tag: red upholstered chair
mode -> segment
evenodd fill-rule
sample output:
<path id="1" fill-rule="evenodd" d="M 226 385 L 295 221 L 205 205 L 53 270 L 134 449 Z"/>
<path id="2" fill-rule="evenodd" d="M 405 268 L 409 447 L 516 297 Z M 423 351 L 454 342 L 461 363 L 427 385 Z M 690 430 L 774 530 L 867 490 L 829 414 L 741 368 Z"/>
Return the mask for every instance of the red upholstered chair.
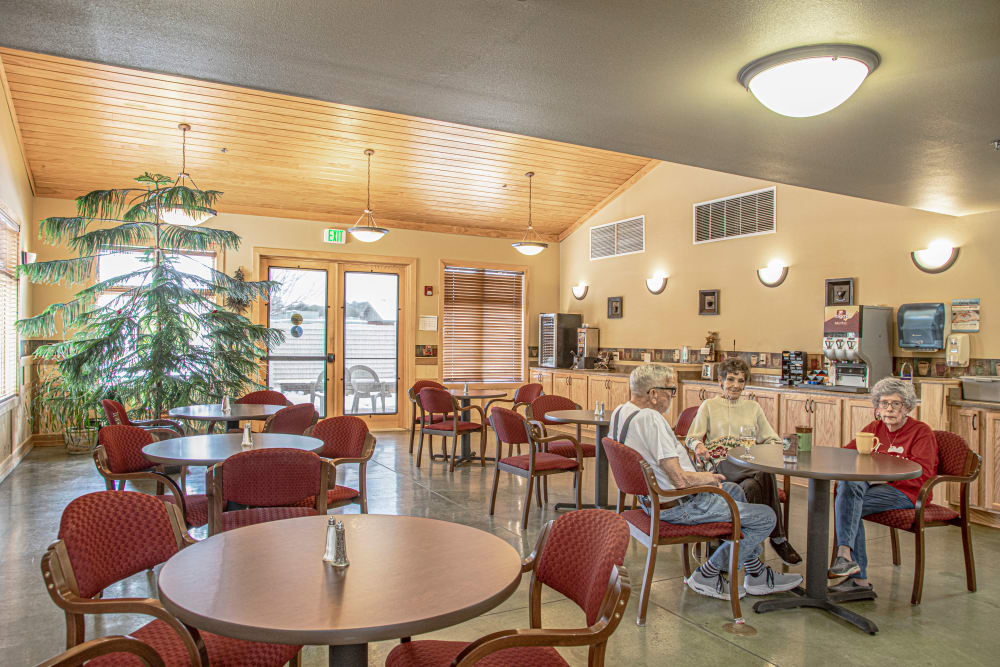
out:
<path id="1" fill-rule="evenodd" d="M 514 394 L 513 398 L 498 398 L 488 401 L 484 408 L 485 414 L 490 415 L 490 408 L 497 404 L 511 404 L 510 409 L 517 411 L 521 407 L 527 408 L 532 402 L 543 394 L 543 386 L 539 383 L 530 383 L 518 387 Z"/>
<path id="2" fill-rule="evenodd" d="M 684 409 L 678 417 L 677 421 L 674 426 L 673 431 L 676 437 L 683 442 L 683 440 L 687 434 L 689 428 L 695 417 L 700 406 L 691 406 Z"/>
<path id="3" fill-rule="evenodd" d="M 361 513 L 367 513 L 366 467 L 373 454 L 376 442 L 375 437 L 369 432 L 366 422 L 361 418 L 349 415 L 323 419 L 304 433 L 323 440 L 324 445 L 319 455 L 329 460 L 335 466 L 353 463 L 359 464 L 359 490 L 337 484 L 327 492 L 327 510 L 355 502 L 359 503 Z M 300 503 L 301 506 L 315 506 L 315 498 L 307 498 Z"/>
<path id="4" fill-rule="evenodd" d="M 292 404 L 282 393 L 272 390 L 259 390 L 247 394 L 235 401 L 236 403 L 245 404 L 267 405 L 286 406 L 291 406 Z"/>
<path id="5" fill-rule="evenodd" d="M 154 649 L 145 643 L 127 636 L 115 635 L 91 640 L 76 646 L 60 655 L 40 663 L 37 667 L 77 667 L 90 661 L 102 656 L 117 654 L 117 661 L 127 659 L 121 654 L 129 654 L 139 659 L 144 667 L 165 667 L 164 661 Z"/>
<path id="6" fill-rule="evenodd" d="M 549 437 L 545 425 L 557 425 L 557 423 L 547 419 L 545 415 L 551 411 L 572 410 L 582 409 L 579 405 L 568 398 L 556 395 L 543 395 L 531 402 L 528 412 L 529 419 L 541 429 L 542 437 Z M 568 440 L 555 439 L 546 445 L 545 451 L 569 457 L 574 456 L 574 445 Z M 580 425 L 577 425 L 576 440 L 582 450 L 583 458 L 596 457 L 596 445 L 582 442 Z"/>
<path id="7" fill-rule="evenodd" d="M 41 568 L 48 593 L 57 606 L 65 612 L 67 648 L 71 649 L 85 642 L 85 614 L 139 614 L 155 617 L 153 621 L 132 632 L 131 637 L 149 645 L 167 665 L 272 665 L 276 667 L 290 661 L 297 665 L 300 646 L 258 643 L 228 638 L 197 630 L 184 624 L 167 612 L 158 600 L 151 598 L 131 598 L 111 599 L 98 596 L 112 584 L 162 563 L 193 541 L 187 535 L 178 508 L 145 494 L 127 491 L 102 491 L 84 495 L 71 501 L 62 514 L 58 540 L 48 548 L 41 561 Z M 114 656 L 102 656 L 87 664 L 92 667 L 127 664 Z"/>
<path id="8" fill-rule="evenodd" d="M 131 420 L 125 408 L 120 402 L 108 399 L 104 399 L 100 402 L 109 425 L 128 425 L 156 432 L 161 440 L 167 437 L 180 437 L 185 435 L 183 427 L 179 422 L 167 419 Z"/>
<path id="9" fill-rule="evenodd" d="M 411 403 L 412 417 L 410 427 L 410 432 L 409 453 L 412 454 L 416 432 L 416 425 L 421 423 L 418 417 L 417 412 L 416 394 L 422 389 L 426 387 L 432 387 L 444 390 L 444 385 L 431 380 L 418 380 L 408 391 L 408 397 Z M 430 449 L 433 451 L 433 439 L 431 439 Z"/>
<path id="10" fill-rule="evenodd" d="M 470 643 L 452 641 L 422 640 L 401 643 L 387 655 L 386 667 L 443 667 L 454 665 L 459 667 L 564 666 L 569 665 L 553 647 L 589 646 L 588 667 L 600 667 L 604 665 L 607 642 L 619 624 L 631 592 L 628 572 L 622 564 L 629 543 L 627 524 L 611 511 L 588 509 L 569 513 L 547 523 L 543 528 L 534 551 L 523 563 L 523 572 L 531 572 L 529 599 L 529 629 L 512 629 L 495 632 Z M 543 585 L 548 586 L 575 602 L 585 614 L 587 627 L 576 629 L 546 629 L 542 627 L 541 598 Z"/>
<path id="11" fill-rule="evenodd" d="M 619 494 L 617 510 L 628 523 L 632 537 L 647 547 L 646 569 L 640 594 L 637 625 L 644 626 L 657 552 L 659 545 L 682 544 L 682 557 L 685 576 L 690 576 L 691 571 L 688 554 L 688 544 L 701 542 L 713 538 L 732 540 L 730 573 L 739 573 L 739 544 L 741 532 L 738 508 L 730 495 L 717 486 L 688 487 L 682 490 L 663 491 L 658 484 L 653 471 L 638 452 L 606 436 L 602 442 Z M 625 495 L 649 495 L 653 517 L 658 517 L 662 506 L 672 498 L 699 492 L 715 493 L 722 496 L 729 507 L 733 521 L 689 525 L 673 524 L 658 520 L 657 538 L 652 538 L 650 516 L 641 509 L 624 510 Z M 731 606 L 734 619 L 742 619 L 739 595 L 731 595 Z"/>
<path id="12" fill-rule="evenodd" d="M 208 520 L 208 503 L 205 495 L 197 494 L 186 495 L 182 488 L 163 472 L 162 467 L 143 457 L 142 448 L 156 440 L 152 433 L 135 426 L 123 425 L 110 425 L 100 429 L 98 436 L 98 445 L 92 453 L 98 472 L 105 478 L 107 490 L 115 490 L 115 480 L 120 482 L 119 490 L 124 489 L 127 481 L 143 479 L 156 482 L 156 497 L 163 501 L 178 504 L 188 526 L 204 526 Z M 164 486 L 170 492 L 164 495 Z"/>
<path id="13" fill-rule="evenodd" d="M 972 451 L 962 437 L 946 431 L 933 431 L 938 447 L 938 464 L 937 475 L 927 480 L 920 490 L 913 510 L 893 510 L 865 516 L 864 520 L 890 527 L 893 563 L 898 566 L 901 562 L 897 529 L 913 533 L 915 538 L 915 565 L 911 604 L 917 605 L 921 602 L 925 561 L 924 554 L 924 528 L 944 526 L 956 526 L 961 528 L 967 584 L 967 589 L 973 592 L 977 590 L 974 559 L 969 524 L 969 500 L 970 484 L 978 478 L 983 463 L 980 455 Z M 960 485 L 959 513 L 944 505 L 929 503 L 928 498 L 933 487 L 944 482 L 954 482 Z"/>
<path id="14" fill-rule="evenodd" d="M 582 454 L 578 443 L 570 437 L 570 441 L 575 449 L 573 458 L 545 452 L 541 448 L 550 441 L 563 436 L 541 437 L 537 430 L 532 434 L 533 427 L 519 414 L 506 408 L 494 407 L 491 411 L 490 420 L 498 440 L 497 455 L 489 511 L 490 517 L 494 514 L 500 470 L 528 479 L 522 513 L 522 529 L 526 526 L 531 500 L 533 486 L 537 487 L 540 507 L 542 503 L 540 479 L 553 474 L 572 472 L 574 476 L 574 484 L 576 507 L 580 510 L 581 500 L 581 475 L 583 468 Z M 504 442 L 510 444 L 527 444 L 528 454 L 500 458 L 501 447 Z"/>
<path id="15" fill-rule="evenodd" d="M 233 455 L 209 469 L 207 483 L 211 488 L 209 535 L 249 525 L 288 518 L 325 514 L 330 481 L 336 479 L 334 465 L 312 452 L 282 448 L 250 450 Z M 307 498 L 315 499 L 314 507 L 301 507 L 301 502 Z M 226 511 L 226 505 L 231 502 L 246 508 Z"/>
<path id="16" fill-rule="evenodd" d="M 420 466 L 424 435 L 441 435 L 446 449 L 447 437 L 453 438 L 449 470 L 453 471 L 455 466 L 457 441 L 460 436 L 474 432 L 480 432 L 481 467 L 485 467 L 485 455 L 487 428 L 486 416 L 481 406 L 475 405 L 461 407 L 456 399 L 447 391 L 433 387 L 424 387 L 415 396 L 420 413 L 420 436 L 418 445 L 416 466 Z M 454 418 L 464 412 L 478 411 L 481 419 L 479 423 Z"/>
<path id="17" fill-rule="evenodd" d="M 294 405 L 283 408 L 266 419 L 262 429 L 263 433 L 277 433 L 297 435 L 302 435 L 306 430 L 317 422 L 318 414 L 313 405 L 309 403 Z"/>

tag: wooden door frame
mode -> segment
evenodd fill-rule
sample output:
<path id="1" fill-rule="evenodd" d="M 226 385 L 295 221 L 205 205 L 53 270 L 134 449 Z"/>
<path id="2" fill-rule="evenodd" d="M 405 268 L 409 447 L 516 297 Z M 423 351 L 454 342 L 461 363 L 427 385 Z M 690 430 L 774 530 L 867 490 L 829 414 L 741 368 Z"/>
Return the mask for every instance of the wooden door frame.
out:
<path id="1" fill-rule="evenodd" d="M 390 264 L 402 269 L 403 284 L 400 288 L 400 304 L 403 310 L 399 332 L 401 348 L 399 390 L 397 397 L 397 425 L 390 428 L 404 429 L 406 420 L 404 406 L 400 399 L 405 388 L 411 386 L 416 373 L 415 368 L 416 290 L 416 280 L 417 258 L 322 251 L 264 247 L 254 247 L 252 268 L 255 280 L 267 279 L 262 270 L 265 261 L 286 261 L 290 262 L 316 260 L 340 264 Z M 254 323 L 266 325 L 264 303 L 259 300 L 252 305 L 251 318 Z M 340 381 L 343 386 L 341 377 L 334 380 Z M 337 367 L 343 366 L 339 361 Z"/>

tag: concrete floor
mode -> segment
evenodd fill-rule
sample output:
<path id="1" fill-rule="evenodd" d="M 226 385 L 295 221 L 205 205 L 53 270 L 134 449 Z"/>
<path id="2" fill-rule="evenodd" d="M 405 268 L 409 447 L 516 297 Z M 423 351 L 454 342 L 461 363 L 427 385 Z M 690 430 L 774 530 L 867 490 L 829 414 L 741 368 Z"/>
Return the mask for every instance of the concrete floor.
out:
<path id="1" fill-rule="evenodd" d="M 822 612 L 807 609 L 756 615 L 751 608 L 754 598 L 744 598 L 746 619 L 759 632 L 750 638 L 725 633 L 729 603 L 699 596 L 684 586 L 678 546 L 660 549 L 646 627 L 634 625 L 646 550 L 633 541 L 625 560 L 635 586 L 626 617 L 609 643 L 607 665 L 723 664 L 727 665 L 885 664 L 887 660 L 899 665 L 996 665 L 1000 642 L 995 625 L 1000 601 L 1000 578 L 993 566 L 1000 555 L 1000 531 L 977 527 L 973 529 L 979 592 L 966 592 L 958 529 L 933 529 L 928 532 L 928 567 L 921 606 L 909 605 L 913 560 L 912 538 L 902 536 L 903 565 L 892 566 L 887 528 L 868 526 L 870 576 L 880 597 L 876 601 L 851 603 L 849 607 L 877 622 L 881 631 L 874 638 Z M 57 448 L 36 448 L 0 486 L 0 665 L 33 665 L 63 650 L 64 618 L 44 591 L 38 560 L 57 533 L 61 511 L 71 498 L 105 487 L 88 456 L 70 457 Z M 525 555 L 531 551 L 542 523 L 556 516 L 551 504 L 572 499 L 571 476 L 557 476 L 550 485 L 550 506 L 542 510 L 533 509 L 526 530 L 521 531 L 520 514 L 524 481 L 502 473 L 496 517 L 486 516 L 493 468 L 464 467 L 451 474 L 440 461 L 416 469 L 407 450 L 407 434 L 378 433 L 378 448 L 368 473 L 370 512 L 425 516 L 463 523 L 499 535 Z M 434 633 L 432 637 L 470 640 L 503 628 L 527 627 L 527 577 L 518 592 L 493 611 L 467 623 Z M 584 619 L 576 605 L 550 590 L 543 600 L 543 620 L 545 627 L 581 627 Z M 150 619 L 123 616 L 88 618 L 87 637 L 129 632 Z M 155 595 L 153 577 L 144 572 L 105 591 L 108 597 Z M 793 487 L 791 540 L 804 554 L 805 488 Z M 380 666 L 396 642 L 372 644 L 369 664 Z M 325 647 L 304 648 L 305 665 L 326 665 Z M 189 478 L 189 491 L 202 492 L 205 479 L 198 468 Z M 586 651 L 566 650 L 563 655 L 574 665 L 586 664 Z M 356 466 L 339 472 L 340 483 L 356 484 Z M 592 476 L 586 475 L 584 498 L 592 497 Z M 357 512 L 355 505 L 334 511 Z"/>

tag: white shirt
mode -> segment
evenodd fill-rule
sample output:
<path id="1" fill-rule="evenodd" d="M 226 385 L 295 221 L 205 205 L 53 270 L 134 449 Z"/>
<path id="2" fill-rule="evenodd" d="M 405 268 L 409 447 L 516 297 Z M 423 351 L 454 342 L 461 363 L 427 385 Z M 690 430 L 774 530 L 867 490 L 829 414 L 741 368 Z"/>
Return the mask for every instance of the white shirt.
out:
<path id="1" fill-rule="evenodd" d="M 616 440 L 619 434 L 613 431 L 617 415 L 618 430 L 623 430 L 625 422 L 632 414 L 637 413 L 631 422 L 623 444 L 638 452 L 653 469 L 657 482 L 664 491 L 675 489 L 659 462 L 666 459 L 676 458 L 682 469 L 689 472 L 696 472 L 685 448 L 678 440 L 662 414 L 650 408 L 641 408 L 628 401 L 614 410 L 610 417 L 609 437 Z"/>

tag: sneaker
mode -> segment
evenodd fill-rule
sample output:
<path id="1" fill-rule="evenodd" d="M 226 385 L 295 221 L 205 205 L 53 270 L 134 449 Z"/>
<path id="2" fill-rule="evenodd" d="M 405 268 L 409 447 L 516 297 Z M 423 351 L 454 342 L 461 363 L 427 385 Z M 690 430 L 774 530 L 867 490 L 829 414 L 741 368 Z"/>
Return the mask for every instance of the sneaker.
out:
<path id="1" fill-rule="evenodd" d="M 834 561 L 833 565 L 828 569 L 828 578 L 837 578 L 852 575 L 860 572 L 860 566 L 855 562 L 841 556 L 837 556 Z"/>
<path id="2" fill-rule="evenodd" d="M 802 584 L 803 578 L 798 574 L 776 572 L 766 565 L 764 571 L 756 576 L 746 575 L 744 583 L 747 592 L 752 595 L 759 596 L 780 592 L 788 591 Z"/>
<path id="3" fill-rule="evenodd" d="M 780 543 L 775 543 L 772 539 L 770 542 L 772 548 L 782 561 L 787 565 L 797 565 L 803 560 L 786 539 L 786 540 Z"/>
<path id="4" fill-rule="evenodd" d="M 711 597 L 724 600 L 730 600 L 730 587 L 729 582 L 724 573 L 720 573 L 713 577 L 705 576 L 699 568 L 694 571 L 685 581 L 685 582 L 691 589 L 700 594 Z M 741 598 L 747 593 L 743 588 L 739 588 L 739 594 Z"/>
<path id="5" fill-rule="evenodd" d="M 827 587 L 829 592 L 840 593 L 865 590 L 870 591 L 874 589 L 870 582 L 868 586 L 860 586 L 854 578 L 849 578 L 835 585 Z"/>

